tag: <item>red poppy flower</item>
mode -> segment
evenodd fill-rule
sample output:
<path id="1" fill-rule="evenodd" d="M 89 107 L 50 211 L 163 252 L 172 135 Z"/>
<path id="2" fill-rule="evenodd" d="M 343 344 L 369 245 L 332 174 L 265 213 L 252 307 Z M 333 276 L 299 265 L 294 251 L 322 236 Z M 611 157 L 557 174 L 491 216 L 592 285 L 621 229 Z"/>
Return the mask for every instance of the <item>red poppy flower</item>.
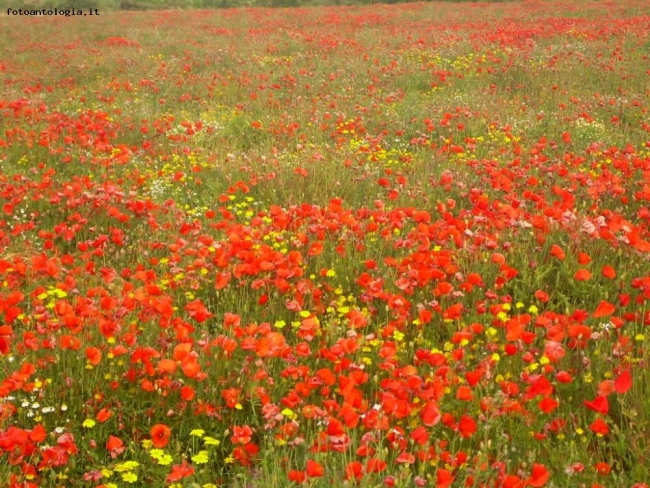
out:
<path id="1" fill-rule="evenodd" d="M 112 459 L 114 459 L 125 451 L 124 443 L 121 439 L 115 436 L 110 435 L 106 443 L 106 448 L 110 455 Z"/>
<path id="2" fill-rule="evenodd" d="M 537 290 L 534 294 L 535 298 L 541 302 L 545 303 L 549 301 L 551 299 L 550 298 L 549 294 L 541 290 Z"/>
<path id="3" fill-rule="evenodd" d="M 443 468 L 439 468 L 436 473 L 436 488 L 449 488 L 452 486 L 454 479 L 452 472 L 447 470 Z"/>
<path id="4" fill-rule="evenodd" d="M 201 367 L 198 361 L 193 357 L 189 356 L 184 359 L 181 365 L 182 370 L 184 375 L 189 378 L 195 378 L 199 379 L 200 371 Z"/>
<path id="5" fill-rule="evenodd" d="M 188 342 L 182 343 L 175 346 L 173 350 L 173 359 L 177 361 L 181 361 L 186 358 L 192 349 L 192 344 Z"/>
<path id="6" fill-rule="evenodd" d="M 615 387 L 614 382 L 613 380 L 604 380 L 600 382 L 599 381 L 597 393 L 600 396 L 608 396 L 614 392 L 615 391 L 616 391 Z"/>
<path id="7" fill-rule="evenodd" d="M 598 462 L 594 467 L 598 474 L 602 476 L 606 476 L 610 474 L 611 470 L 611 468 L 608 463 L 602 462 Z"/>
<path id="8" fill-rule="evenodd" d="M 235 444 L 246 444 L 250 442 L 252 437 L 253 431 L 249 426 L 246 425 L 242 426 L 234 426 L 233 429 L 232 442 Z"/>
<path id="9" fill-rule="evenodd" d="M 584 401 L 584 405 L 591 410 L 595 412 L 600 414 L 607 415 L 609 411 L 609 403 L 607 397 L 603 396 L 598 396 L 592 401 Z"/>
<path id="10" fill-rule="evenodd" d="M 186 401 L 191 401 L 195 396 L 195 391 L 193 387 L 189 386 L 186 385 L 181 388 L 180 393 L 182 399 Z"/>
<path id="11" fill-rule="evenodd" d="M 234 409 L 239 403 L 239 397 L 241 393 L 241 390 L 236 388 L 230 388 L 222 391 L 221 394 L 222 398 L 224 399 L 228 408 Z"/>
<path id="12" fill-rule="evenodd" d="M 429 434 L 424 426 L 420 426 L 411 432 L 410 436 L 418 445 L 422 445 L 426 444 L 429 440 Z"/>
<path id="13" fill-rule="evenodd" d="M 501 483 L 500 488 L 524 488 L 526 482 L 520 478 L 514 475 L 507 475 Z"/>
<path id="14" fill-rule="evenodd" d="M 630 389 L 632 385 L 632 378 L 631 374 L 629 370 L 625 370 L 620 373 L 614 381 L 615 391 L 620 394 L 626 393 Z"/>
<path id="15" fill-rule="evenodd" d="M 345 431 L 342 424 L 339 420 L 334 418 L 330 418 L 327 427 L 327 433 L 329 436 L 338 437 L 344 435 Z"/>
<path id="16" fill-rule="evenodd" d="M 585 468 L 584 464 L 580 463 L 574 463 L 566 468 L 565 471 L 566 474 L 572 475 L 583 472 Z"/>
<path id="17" fill-rule="evenodd" d="M 171 435 L 171 429 L 167 426 L 163 424 L 155 424 L 150 430 L 150 434 L 153 445 L 157 448 L 161 448 L 165 447 L 168 443 L 170 439 Z"/>
<path id="18" fill-rule="evenodd" d="M 493 253 L 491 257 L 491 261 L 496 264 L 501 264 L 505 263 L 506 260 L 504 255 L 500 253 Z"/>
<path id="19" fill-rule="evenodd" d="M 612 279 L 616 277 L 616 271 L 612 266 L 606 265 L 602 267 L 601 272 L 602 276 L 609 279 Z"/>
<path id="20" fill-rule="evenodd" d="M 588 263 L 591 262 L 591 257 L 587 254 L 583 252 L 580 252 L 578 255 L 578 262 L 583 265 Z"/>
<path id="21" fill-rule="evenodd" d="M 322 477 L 324 474 L 324 467 L 319 463 L 313 460 L 309 459 L 306 464 L 306 472 L 307 476 L 312 477 Z"/>
<path id="22" fill-rule="evenodd" d="M 460 420 L 458 428 L 460 433 L 463 438 L 468 438 L 472 436 L 477 430 L 477 425 L 475 421 L 471 416 L 467 415 L 463 415 Z"/>
<path id="23" fill-rule="evenodd" d="M 596 309 L 591 317 L 598 318 L 613 314 L 616 308 L 616 307 L 610 303 L 602 299 Z"/>
<path id="24" fill-rule="evenodd" d="M 529 486 L 536 488 L 540 488 L 544 486 L 547 482 L 550 477 L 550 473 L 544 465 L 535 463 L 532 467 L 530 476 L 525 483 Z"/>
<path id="25" fill-rule="evenodd" d="M 345 469 L 345 480 L 354 479 L 358 481 L 363 477 L 364 471 L 364 467 L 359 461 L 353 461 L 348 463 Z"/>
<path id="26" fill-rule="evenodd" d="M 37 424 L 31 431 L 29 434 L 29 439 L 36 443 L 44 441 L 46 437 L 47 433 L 46 429 L 40 424 Z"/>
<path id="27" fill-rule="evenodd" d="M 163 359 L 158 362 L 157 368 L 157 372 L 162 375 L 167 374 L 173 374 L 176 369 L 177 365 L 176 361 L 169 359 Z"/>
<path id="28" fill-rule="evenodd" d="M 545 413 L 550 413 L 558 407 L 559 403 L 558 401 L 554 399 L 549 397 L 546 397 L 539 401 L 538 405 L 541 411 Z"/>
<path id="29" fill-rule="evenodd" d="M 378 473 L 383 471 L 389 466 L 386 462 L 380 459 L 372 458 L 367 461 L 366 466 L 366 473 Z"/>
<path id="30" fill-rule="evenodd" d="M 428 401 L 423 408 L 420 414 L 424 425 L 429 427 L 433 426 L 439 422 L 441 418 L 441 414 L 436 402 L 432 401 Z"/>
<path id="31" fill-rule="evenodd" d="M 471 401 L 473 398 L 473 393 L 470 387 L 464 385 L 460 385 L 456 393 L 456 397 L 458 400 L 465 401 Z"/>
<path id="32" fill-rule="evenodd" d="M 306 481 L 307 476 L 305 472 L 303 471 L 294 470 L 290 470 L 288 473 L 288 480 L 297 483 L 302 483 Z"/>
<path id="33" fill-rule="evenodd" d="M 590 430 L 596 434 L 601 435 L 605 435 L 609 432 L 609 428 L 606 421 L 601 418 L 597 418 L 590 426 Z"/>
<path id="34" fill-rule="evenodd" d="M 170 473 L 165 480 L 169 483 L 178 481 L 193 474 L 195 470 L 192 466 L 188 464 L 184 459 L 181 465 L 173 465 Z"/>
<path id="35" fill-rule="evenodd" d="M 551 256 L 552 256 L 560 260 L 564 260 L 565 258 L 565 253 L 562 249 L 562 248 L 555 244 L 551 246 L 550 252 Z"/>
<path id="36" fill-rule="evenodd" d="M 411 453 L 407 452 L 403 452 L 394 460 L 398 463 L 409 464 L 414 464 L 416 460 L 415 456 Z"/>
<path id="37" fill-rule="evenodd" d="M 209 312 L 203 303 L 199 300 L 196 300 L 189 303 L 185 306 L 185 309 L 193 319 L 200 323 L 204 322 L 215 315 Z"/>
<path id="38" fill-rule="evenodd" d="M 110 419 L 112 416 L 112 412 L 107 408 L 101 408 L 96 415 L 96 420 L 101 423 L 103 423 Z"/>
<path id="39" fill-rule="evenodd" d="M 94 366 L 97 366 L 101 362 L 102 354 L 100 350 L 98 348 L 94 347 L 88 347 L 85 352 L 88 363 Z"/>

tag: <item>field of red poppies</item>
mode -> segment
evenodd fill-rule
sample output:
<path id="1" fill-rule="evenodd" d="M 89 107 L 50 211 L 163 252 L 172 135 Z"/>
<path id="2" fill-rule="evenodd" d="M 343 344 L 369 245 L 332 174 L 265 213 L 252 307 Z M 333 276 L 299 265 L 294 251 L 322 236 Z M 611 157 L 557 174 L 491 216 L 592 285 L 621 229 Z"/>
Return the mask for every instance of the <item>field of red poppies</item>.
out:
<path id="1" fill-rule="evenodd" d="M 383 5 L 333 8 L 112 13 L 93 17 L 1 17 L 0 22 L 0 268 L 0 485 L 10 487 L 356 487 L 647 487 L 650 480 L 650 18 L 642 0 Z"/>

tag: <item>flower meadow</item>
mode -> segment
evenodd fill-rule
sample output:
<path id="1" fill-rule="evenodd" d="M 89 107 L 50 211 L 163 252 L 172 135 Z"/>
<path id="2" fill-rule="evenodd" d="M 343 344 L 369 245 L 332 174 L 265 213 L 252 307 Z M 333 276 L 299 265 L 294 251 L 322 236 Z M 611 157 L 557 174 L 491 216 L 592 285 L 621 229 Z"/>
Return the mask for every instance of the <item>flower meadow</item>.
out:
<path id="1" fill-rule="evenodd" d="M 94 17 L 2 17 L 0 25 L 0 123 L 0 485 L 10 487 L 371 487 L 647 487 L 650 480 L 650 91 L 650 17 L 641 0 L 613 2 L 429 3 L 351 7 L 111 13 Z"/>

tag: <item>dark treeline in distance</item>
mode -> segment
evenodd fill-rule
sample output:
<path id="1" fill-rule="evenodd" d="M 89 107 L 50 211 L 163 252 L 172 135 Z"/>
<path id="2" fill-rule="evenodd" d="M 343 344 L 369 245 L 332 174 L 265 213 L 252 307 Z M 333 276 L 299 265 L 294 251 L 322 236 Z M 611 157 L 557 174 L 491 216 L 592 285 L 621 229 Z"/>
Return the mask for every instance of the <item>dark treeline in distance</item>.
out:
<path id="1" fill-rule="evenodd" d="M 80 9 L 85 10 L 92 8 L 100 11 L 131 10 L 158 10 L 181 9 L 204 9 L 250 7 L 294 7 L 317 6 L 362 5 L 377 3 L 405 3 L 413 0 L 27 0 L 20 4 L 14 0 L 0 0 L 0 7 L 26 10 L 47 9 Z M 453 2 L 472 1 L 470 0 L 444 0 Z M 500 0 L 486 0 L 493 3 Z"/>

